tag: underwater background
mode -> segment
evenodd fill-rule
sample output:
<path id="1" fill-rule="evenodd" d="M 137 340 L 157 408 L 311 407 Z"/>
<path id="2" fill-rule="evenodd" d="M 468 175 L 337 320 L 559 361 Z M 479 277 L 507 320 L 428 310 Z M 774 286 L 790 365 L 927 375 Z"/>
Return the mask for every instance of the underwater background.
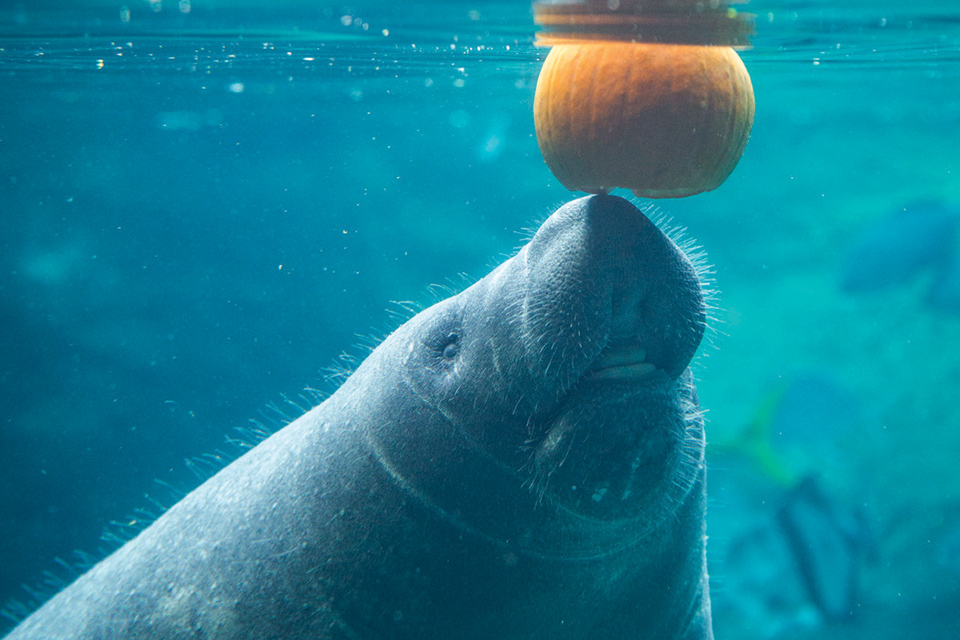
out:
<path id="1" fill-rule="evenodd" d="M 47 597 L 81 564 L 102 557 L 238 451 L 226 440 L 253 420 L 271 430 L 308 407 L 304 386 L 330 392 L 363 351 L 408 316 L 401 301 L 423 306 L 479 277 L 508 254 L 557 206 L 574 197 L 546 169 L 534 136 L 531 102 L 545 50 L 533 47 L 534 27 L 528 2 L 302 3 L 132 0 L 73 4 L 0 1 L 0 580 L 0 634 L 35 600 Z M 652 205 L 706 252 L 718 293 L 712 331 L 694 366 L 702 408 L 707 409 L 710 573 L 716 638 L 955 638 L 960 598 L 960 118 L 960 7 L 953 2 L 755 1 L 741 8 L 757 15 L 753 47 L 740 52 L 753 80 L 757 112 L 750 141 L 735 173 L 717 191 Z"/>

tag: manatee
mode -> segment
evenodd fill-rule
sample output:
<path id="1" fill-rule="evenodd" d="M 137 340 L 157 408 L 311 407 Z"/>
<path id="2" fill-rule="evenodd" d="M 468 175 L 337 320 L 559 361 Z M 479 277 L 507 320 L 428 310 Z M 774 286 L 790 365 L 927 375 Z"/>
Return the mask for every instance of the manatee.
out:
<path id="1" fill-rule="evenodd" d="M 134 538 L 53 597 L 12 631 L 9 640 L 60 638 L 85 639 L 415 639 L 712 638 L 704 530 L 705 482 L 703 423 L 689 366 L 705 330 L 705 303 L 698 274 L 685 254 L 632 204 L 617 197 L 599 195 L 569 202 L 550 216 L 521 251 L 467 289 L 420 312 L 385 339 L 333 395 L 215 474 Z"/>

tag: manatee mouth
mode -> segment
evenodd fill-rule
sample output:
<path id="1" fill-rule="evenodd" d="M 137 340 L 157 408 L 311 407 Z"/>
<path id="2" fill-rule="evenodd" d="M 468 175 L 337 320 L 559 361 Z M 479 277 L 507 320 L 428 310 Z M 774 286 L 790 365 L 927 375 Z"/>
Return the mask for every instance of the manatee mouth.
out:
<path id="1" fill-rule="evenodd" d="M 605 347 L 586 372 L 584 378 L 592 380 L 616 380 L 633 381 L 650 379 L 656 372 L 663 372 L 657 366 L 647 361 L 647 350 L 641 347 Z"/>

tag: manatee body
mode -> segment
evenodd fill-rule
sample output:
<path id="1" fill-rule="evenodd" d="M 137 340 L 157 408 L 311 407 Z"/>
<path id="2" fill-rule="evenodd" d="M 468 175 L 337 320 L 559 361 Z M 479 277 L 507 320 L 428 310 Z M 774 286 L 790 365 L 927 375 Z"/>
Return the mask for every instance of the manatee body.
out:
<path id="1" fill-rule="evenodd" d="M 87 572 L 14 629 L 9 640 L 166 638 L 405 639 L 712 638 L 707 576 L 705 569 L 703 427 L 688 365 L 703 335 L 705 314 L 699 279 L 685 255 L 629 202 L 612 196 L 591 196 L 567 204 L 554 213 L 520 252 L 468 289 L 421 312 L 389 336 L 330 398 L 258 445 L 191 493 L 135 538 Z"/>

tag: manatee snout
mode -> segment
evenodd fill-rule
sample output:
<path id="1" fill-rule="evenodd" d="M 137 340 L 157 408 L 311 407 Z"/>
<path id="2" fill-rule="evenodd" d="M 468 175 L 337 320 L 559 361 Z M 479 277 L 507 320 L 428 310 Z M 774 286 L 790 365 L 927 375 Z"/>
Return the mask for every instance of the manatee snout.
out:
<path id="1" fill-rule="evenodd" d="M 535 423 L 530 441 L 533 449 L 531 483 L 541 496 L 550 498 L 585 516 L 611 521 L 643 521 L 637 532 L 661 522 L 684 501 L 702 469 L 703 435 L 692 379 L 687 368 L 704 334 L 706 312 L 700 279 L 685 253 L 632 204 L 615 196 L 591 196 L 571 202 L 557 211 L 543 226 L 523 252 L 526 280 L 524 327 L 530 344 L 536 346 L 530 360 L 543 372 L 567 368 L 557 409 Z"/>
<path id="2" fill-rule="evenodd" d="M 541 351 L 537 359 L 548 361 L 544 369 L 564 360 L 576 379 L 586 373 L 607 378 L 633 378 L 657 370 L 676 380 L 686 368 L 702 340 L 705 324 L 705 309 L 700 279 L 687 256 L 633 205 L 618 196 L 596 195 L 575 200 L 560 208 L 540 229 L 526 249 L 527 297 L 525 303 L 527 332 Z"/>

